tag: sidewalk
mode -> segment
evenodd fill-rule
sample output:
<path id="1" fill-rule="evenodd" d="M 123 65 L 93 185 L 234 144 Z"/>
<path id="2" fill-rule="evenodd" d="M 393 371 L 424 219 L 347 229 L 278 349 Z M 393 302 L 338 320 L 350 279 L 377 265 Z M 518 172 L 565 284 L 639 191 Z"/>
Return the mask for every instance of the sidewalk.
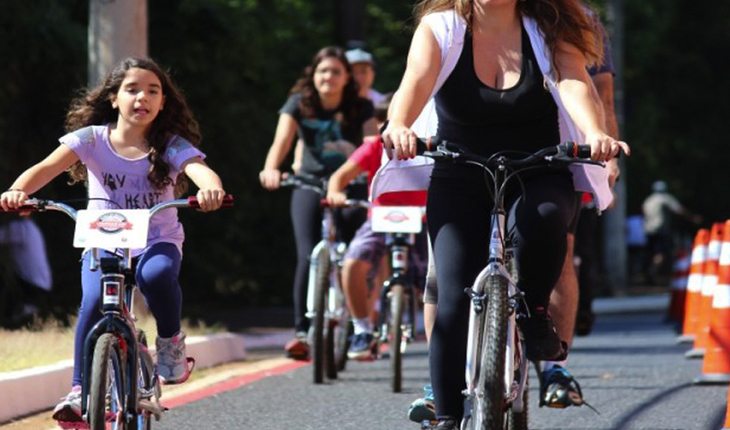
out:
<path id="1" fill-rule="evenodd" d="M 0 373 L 0 424 L 16 418 L 52 408 L 69 389 L 73 364 L 70 359 L 52 365 L 12 372 Z M 196 357 L 196 367 L 200 369 L 245 359 L 248 351 L 267 349 L 281 349 L 291 336 L 291 329 L 273 327 L 269 328 L 250 329 L 244 334 L 223 333 L 207 336 L 189 337 L 187 343 L 188 355 Z M 594 299 L 594 312 L 598 315 L 643 312 L 664 312 L 669 304 L 669 293 L 635 296 L 599 298 Z"/>

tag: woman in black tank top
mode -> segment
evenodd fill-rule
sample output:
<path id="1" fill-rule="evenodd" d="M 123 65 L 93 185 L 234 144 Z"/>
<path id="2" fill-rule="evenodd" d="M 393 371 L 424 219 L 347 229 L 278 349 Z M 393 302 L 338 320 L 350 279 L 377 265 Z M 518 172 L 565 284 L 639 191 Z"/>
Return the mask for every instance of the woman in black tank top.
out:
<path id="1" fill-rule="evenodd" d="M 415 156 L 414 134 L 408 127 L 422 109 L 435 86 L 440 69 L 449 66 L 449 58 L 440 50 L 449 49 L 454 28 L 445 31 L 438 26 L 452 19 L 442 17 L 451 12 L 467 27 L 461 53 L 451 73 L 435 95 L 439 137 L 462 146 L 470 151 L 485 155 L 506 149 L 532 151 L 559 143 L 558 106 L 546 86 L 528 35 L 522 24 L 524 15 L 534 19 L 546 35 L 545 42 L 554 54 L 552 64 L 559 74 L 560 98 L 570 103 L 569 113 L 592 147 L 593 159 L 604 160 L 613 157 L 625 144 L 606 135 L 589 92 L 590 79 L 585 72 L 586 58 L 595 60 L 598 56 L 587 18 L 577 1 L 548 1 L 557 13 L 555 17 L 541 16 L 532 0 L 494 0 L 452 1 L 450 10 L 444 11 L 443 1 L 427 0 L 420 3 L 420 18 L 425 16 L 415 33 L 404 78 L 392 103 L 390 125 L 383 135 L 386 146 L 392 146 L 398 159 Z M 463 413 L 463 389 L 469 300 L 462 290 L 472 284 L 479 272 L 486 264 L 488 252 L 489 218 L 492 202 L 481 170 L 477 167 L 453 163 L 436 163 L 430 182 L 427 212 L 429 233 L 433 243 L 438 287 L 438 308 L 430 346 L 429 358 L 439 429 L 455 429 Z M 568 170 L 543 169 L 524 178 L 525 192 L 521 195 L 512 191 L 506 202 L 510 212 L 508 229 L 514 231 L 520 270 L 520 287 L 525 293 L 531 316 L 522 327 L 532 360 L 552 359 L 562 353 L 560 340 L 546 311 L 551 291 L 561 273 L 566 253 L 566 236 L 574 224 L 579 202 Z M 564 45 L 563 40 L 572 40 L 572 46 Z"/>

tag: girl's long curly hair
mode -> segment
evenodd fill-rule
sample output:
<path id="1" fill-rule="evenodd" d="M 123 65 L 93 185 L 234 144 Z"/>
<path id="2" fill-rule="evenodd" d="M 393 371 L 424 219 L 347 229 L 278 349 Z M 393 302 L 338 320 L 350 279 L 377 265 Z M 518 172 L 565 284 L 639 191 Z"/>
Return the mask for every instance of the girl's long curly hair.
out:
<path id="1" fill-rule="evenodd" d="M 603 56 L 603 40 L 595 19 L 588 16 L 587 11 L 579 0 L 517 0 L 516 6 L 520 14 L 534 19 L 545 36 L 545 41 L 550 50 L 552 58 L 552 64 L 555 65 L 555 55 L 559 40 L 576 46 L 586 58 L 588 65 L 600 64 Z M 422 0 L 415 6 L 414 11 L 417 23 L 426 15 L 430 13 L 453 9 L 466 21 L 468 26 L 471 27 L 473 11 L 473 0 Z"/>
<path id="2" fill-rule="evenodd" d="M 345 126 L 359 116 L 362 103 L 360 103 L 359 86 L 352 76 L 352 68 L 348 61 L 342 48 L 335 46 L 329 46 L 321 49 L 317 52 L 308 66 L 306 66 L 301 76 L 290 90 L 290 94 L 301 93 L 300 107 L 302 114 L 305 118 L 312 118 L 316 116 L 316 112 L 322 108 L 319 94 L 314 84 L 314 73 L 320 62 L 327 58 L 334 58 L 340 61 L 343 65 L 349 77 L 348 81 L 343 89 L 342 99 L 338 110 L 343 113 L 343 126 Z"/>
<path id="3" fill-rule="evenodd" d="M 116 122 L 118 118 L 118 110 L 112 107 L 112 99 L 118 92 L 128 70 L 135 68 L 143 69 L 153 72 L 160 80 L 164 99 L 164 109 L 158 112 L 147 133 L 146 138 L 150 148 L 148 159 L 151 165 L 147 178 L 158 190 L 174 183 L 176 195 L 182 194 L 188 186 L 185 176 L 180 174 L 175 182 L 170 177 L 170 166 L 164 161 L 163 156 L 173 135 L 181 136 L 196 146 L 200 145 L 201 137 L 199 126 L 187 104 L 185 97 L 166 72 L 151 59 L 130 57 L 123 60 L 109 73 L 100 85 L 90 90 L 83 90 L 72 102 L 66 117 L 65 128 L 68 133 L 90 125 L 102 125 Z M 87 181 L 87 172 L 85 166 L 78 161 L 68 170 L 72 183 Z"/>

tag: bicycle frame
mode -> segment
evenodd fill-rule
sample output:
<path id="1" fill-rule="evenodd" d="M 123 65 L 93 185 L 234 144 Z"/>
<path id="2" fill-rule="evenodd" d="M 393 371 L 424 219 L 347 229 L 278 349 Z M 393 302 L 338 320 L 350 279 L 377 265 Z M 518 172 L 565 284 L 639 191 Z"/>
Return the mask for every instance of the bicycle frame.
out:
<path id="1" fill-rule="evenodd" d="M 508 267 L 510 255 L 506 230 L 506 213 L 504 207 L 505 185 L 522 172 L 554 161 L 596 163 L 578 159 L 590 156 L 590 147 L 566 143 L 544 149 L 521 159 L 511 159 L 500 153 L 488 158 L 449 149 L 446 142 L 440 144 L 435 151 L 422 151 L 427 147 L 422 140 L 419 144 L 422 154 L 437 159 L 455 160 L 480 167 L 492 178 L 494 204 L 490 216 L 490 231 L 487 266 L 479 273 L 472 287 L 464 290 L 470 298 L 469 321 L 465 372 L 466 390 L 464 390 L 466 409 L 471 405 L 471 416 L 467 413 L 461 423 L 461 428 L 502 428 L 506 425 L 510 428 L 527 428 L 526 393 L 528 365 L 524 352 L 524 342 L 520 337 L 517 327 L 517 318 L 529 316 L 523 297 Z"/>

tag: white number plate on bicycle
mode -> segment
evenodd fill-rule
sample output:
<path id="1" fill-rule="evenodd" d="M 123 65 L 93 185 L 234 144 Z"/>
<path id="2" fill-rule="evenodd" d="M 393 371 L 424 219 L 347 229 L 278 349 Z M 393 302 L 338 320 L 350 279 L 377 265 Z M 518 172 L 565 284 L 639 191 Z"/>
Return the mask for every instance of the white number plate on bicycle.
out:
<path id="1" fill-rule="evenodd" d="M 146 247 L 150 216 L 148 210 L 125 210 L 91 209 L 78 211 L 73 246 L 79 248 L 124 248 L 137 249 Z"/>
<path id="2" fill-rule="evenodd" d="M 371 214 L 372 229 L 374 232 L 395 233 L 419 233 L 422 228 L 422 224 L 423 208 L 418 206 L 373 206 Z"/>

